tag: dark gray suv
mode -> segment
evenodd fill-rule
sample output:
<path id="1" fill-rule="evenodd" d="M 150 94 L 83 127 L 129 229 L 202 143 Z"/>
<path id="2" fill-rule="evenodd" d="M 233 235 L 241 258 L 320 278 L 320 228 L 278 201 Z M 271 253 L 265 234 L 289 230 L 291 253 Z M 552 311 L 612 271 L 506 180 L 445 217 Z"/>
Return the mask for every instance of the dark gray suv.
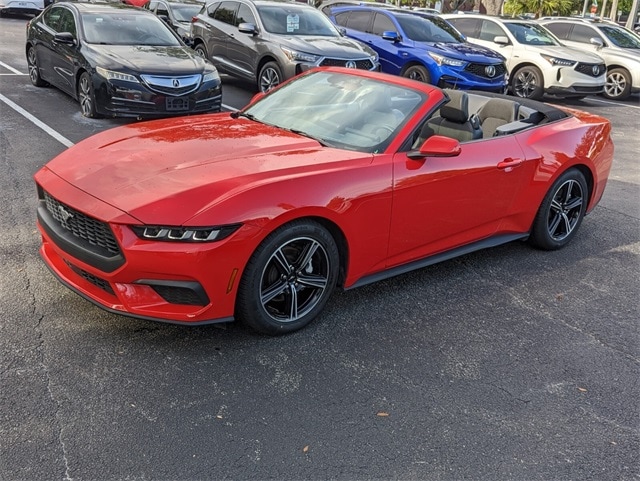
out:
<path id="1" fill-rule="evenodd" d="M 206 4 L 192 21 L 191 31 L 194 49 L 202 56 L 212 61 L 220 71 L 234 76 L 256 81 L 259 90 L 265 92 L 287 79 L 315 66 L 340 66 L 370 70 L 379 70 L 378 55 L 367 46 L 355 40 L 346 37 L 319 11 L 308 5 L 291 2 L 267 0 L 215 0 Z"/>

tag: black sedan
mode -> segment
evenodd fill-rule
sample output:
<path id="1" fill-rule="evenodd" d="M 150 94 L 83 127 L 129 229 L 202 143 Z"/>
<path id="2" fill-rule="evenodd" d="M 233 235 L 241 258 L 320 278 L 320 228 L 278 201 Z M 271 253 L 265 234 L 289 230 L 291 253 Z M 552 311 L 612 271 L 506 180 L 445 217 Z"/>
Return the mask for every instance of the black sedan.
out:
<path id="1" fill-rule="evenodd" d="M 190 50 L 169 27 L 151 12 L 122 4 L 108 3 L 99 4 L 63 2 L 53 4 L 28 23 L 26 50 L 31 82 L 39 87 L 51 84 L 80 101 L 82 114 L 88 117 L 110 116 L 133 117 L 151 117 L 220 111 L 222 98 L 220 77 L 214 66 Z"/>

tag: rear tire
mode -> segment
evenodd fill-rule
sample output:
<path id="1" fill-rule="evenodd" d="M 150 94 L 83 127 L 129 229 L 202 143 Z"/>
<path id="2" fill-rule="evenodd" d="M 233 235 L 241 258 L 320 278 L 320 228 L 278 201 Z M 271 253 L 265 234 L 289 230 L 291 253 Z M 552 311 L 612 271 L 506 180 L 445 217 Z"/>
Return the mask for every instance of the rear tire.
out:
<path id="1" fill-rule="evenodd" d="M 208 60 L 208 56 L 205 45 L 202 43 L 198 43 L 194 48 L 195 53 L 201 57 Z"/>
<path id="2" fill-rule="evenodd" d="M 554 183 L 546 195 L 535 218 L 529 240 L 536 247 L 546 250 L 557 250 L 569 243 L 575 235 L 584 217 L 588 201 L 588 188 L 584 175 L 576 169 L 571 169 L 560 176 Z"/>
<path id="3" fill-rule="evenodd" d="M 321 312 L 336 286 L 339 269 L 339 253 L 333 237 L 322 225 L 312 221 L 296 221 L 281 227 L 272 233 L 263 241 L 250 258 L 239 285 L 236 303 L 236 317 L 242 322 L 258 332 L 272 335 L 289 333 L 301 329 L 317 317 Z"/>
<path id="4" fill-rule="evenodd" d="M 511 84 L 511 88 L 513 95 L 522 98 L 527 98 L 535 100 L 541 99 L 544 93 L 544 78 L 540 70 L 534 66 L 524 66 L 516 71 L 512 78 Z"/>
<path id="5" fill-rule="evenodd" d="M 39 87 L 44 87 L 49 84 L 41 78 L 37 61 L 37 58 L 34 47 L 30 47 L 27 52 L 28 70 L 31 82 L 34 86 Z"/>

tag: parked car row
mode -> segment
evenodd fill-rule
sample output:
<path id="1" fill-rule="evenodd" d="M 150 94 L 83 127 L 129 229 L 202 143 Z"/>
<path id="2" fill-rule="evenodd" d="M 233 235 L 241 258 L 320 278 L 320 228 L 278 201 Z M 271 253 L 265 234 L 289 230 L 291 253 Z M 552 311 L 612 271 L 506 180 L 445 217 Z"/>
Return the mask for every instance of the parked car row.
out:
<path id="1" fill-rule="evenodd" d="M 217 111 L 221 105 L 221 83 L 218 71 L 254 82 L 262 93 L 315 66 L 335 66 L 380 71 L 433 84 L 443 88 L 509 93 L 522 98 L 540 99 L 544 94 L 579 98 L 600 92 L 610 99 L 623 99 L 640 90 L 640 37 L 616 24 L 591 22 L 581 19 L 550 18 L 538 21 L 492 17 L 484 15 L 442 15 L 353 0 L 332 0 L 316 9 L 306 4 L 273 0 L 148 0 L 142 9 L 116 2 L 97 3 L 68 1 L 54 3 L 28 23 L 26 51 L 31 81 L 35 86 L 54 85 L 79 100 L 84 116 L 162 116 Z"/>

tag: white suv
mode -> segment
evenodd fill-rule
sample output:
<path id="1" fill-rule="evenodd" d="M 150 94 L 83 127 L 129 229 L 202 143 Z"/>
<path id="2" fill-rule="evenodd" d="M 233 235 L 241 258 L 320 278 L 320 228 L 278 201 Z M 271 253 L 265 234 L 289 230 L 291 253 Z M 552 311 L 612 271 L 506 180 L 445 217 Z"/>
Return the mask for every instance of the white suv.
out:
<path id="1" fill-rule="evenodd" d="M 547 30 L 536 22 L 518 19 L 507 19 L 482 15 L 452 15 L 441 15 L 451 23 L 472 42 L 494 49 L 506 58 L 506 64 L 510 74 L 510 90 L 513 95 L 526 98 L 539 99 L 545 94 L 561 97 L 581 98 L 591 94 L 601 93 L 604 89 L 606 68 L 603 59 L 596 54 L 564 46 Z"/>
<path id="2" fill-rule="evenodd" d="M 37 15 L 42 12 L 42 10 L 52 2 L 52 0 L 0 0 L 0 16 L 7 13 L 10 14 L 30 14 Z"/>
<path id="3" fill-rule="evenodd" d="M 637 35 L 622 27 L 612 22 L 588 20 L 584 19 L 552 18 L 539 22 L 551 31 L 565 44 L 585 50 L 593 51 L 603 58 L 607 67 L 607 75 L 604 96 L 614 100 L 622 100 L 628 98 L 631 93 L 640 92 L 640 39 Z"/>

